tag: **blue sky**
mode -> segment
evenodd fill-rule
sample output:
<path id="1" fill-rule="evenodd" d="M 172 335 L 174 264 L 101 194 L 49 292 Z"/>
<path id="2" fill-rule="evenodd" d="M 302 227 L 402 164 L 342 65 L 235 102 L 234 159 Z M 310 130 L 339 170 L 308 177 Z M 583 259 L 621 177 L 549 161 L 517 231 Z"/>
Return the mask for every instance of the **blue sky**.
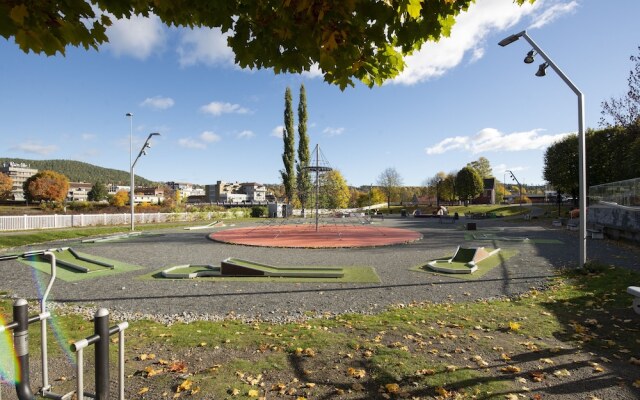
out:
<path id="1" fill-rule="evenodd" d="M 65 56 L 49 57 L 23 53 L 12 41 L 0 40 L 0 110 L 0 156 L 32 159 L 72 159 L 128 171 L 130 122 L 125 113 L 133 113 L 134 157 L 150 132 L 160 132 L 148 154 L 139 161 L 135 173 L 156 181 L 182 181 L 205 184 L 223 181 L 280 182 L 283 116 L 285 87 L 292 89 L 296 111 L 299 85 L 304 82 L 307 93 L 311 147 L 318 143 L 330 165 L 340 170 L 350 186 L 373 184 L 384 169 L 394 166 L 406 185 L 419 185 L 440 171 L 457 170 L 482 156 L 490 160 L 495 176 L 502 181 L 505 169 L 512 170 L 520 181 L 529 184 L 542 184 L 543 152 L 550 143 L 577 129 L 577 97 L 550 68 L 544 78 L 534 76 L 541 58 L 529 66 L 521 61 L 530 49 L 523 39 L 503 48 L 496 43 L 503 38 L 524 29 L 586 95 L 586 127 L 597 129 L 602 101 L 625 94 L 631 63 L 628 56 L 637 53 L 640 37 L 637 26 L 640 4 L 638 0 L 539 0 L 533 5 L 515 6 L 512 0 L 479 0 L 458 20 L 450 38 L 426 46 L 417 54 L 408 58 L 406 71 L 396 79 L 372 90 L 360 84 L 342 91 L 327 84 L 314 71 L 303 75 L 276 75 L 270 70 L 240 70 L 235 64 L 223 36 L 214 30 L 165 28 L 156 17 L 117 21 L 108 32 L 110 42 L 98 51 L 70 48 Z"/>

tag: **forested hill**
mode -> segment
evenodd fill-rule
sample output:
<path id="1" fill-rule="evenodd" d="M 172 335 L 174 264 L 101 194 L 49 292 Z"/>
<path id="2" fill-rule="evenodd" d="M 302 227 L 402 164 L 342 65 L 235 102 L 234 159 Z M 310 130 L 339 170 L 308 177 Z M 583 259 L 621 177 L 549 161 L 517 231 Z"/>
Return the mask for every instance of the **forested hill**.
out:
<path id="1" fill-rule="evenodd" d="M 70 160 L 31 160 L 15 158 L 0 158 L 0 164 L 6 162 L 23 163 L 28 164 L 32 168 L 40 170 L 51 170 L 63 174 L 72 182 L 83 182 L 94 183 L 98 181 L 107 184 L 111 183 L 125 185 L 129 185 L 130 179 L 129 172 L 113 169 L 100 167 L 95 165 L 83 162 Z M 153 182 L 136 175 L 136 185 L 152 185 Z"/>

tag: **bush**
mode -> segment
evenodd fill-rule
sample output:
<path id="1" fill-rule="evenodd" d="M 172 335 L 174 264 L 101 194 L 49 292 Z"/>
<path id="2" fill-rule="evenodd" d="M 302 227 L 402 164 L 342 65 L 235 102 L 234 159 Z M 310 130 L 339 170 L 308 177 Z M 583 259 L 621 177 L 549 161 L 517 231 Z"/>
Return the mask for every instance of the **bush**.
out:
<path id="1" fill-rule="evenodd" d="M 257 218 L 265 216 L 267 213 L 267 208 L 263 206 L 253 206 L 251 210 L 251 217 Z"/>

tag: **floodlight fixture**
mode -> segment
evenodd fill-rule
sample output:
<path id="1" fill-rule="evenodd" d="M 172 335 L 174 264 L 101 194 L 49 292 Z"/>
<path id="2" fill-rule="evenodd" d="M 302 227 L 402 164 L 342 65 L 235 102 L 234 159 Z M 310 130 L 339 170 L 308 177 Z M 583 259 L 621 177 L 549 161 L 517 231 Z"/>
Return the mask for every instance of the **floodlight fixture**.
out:
<path id="1" fill-rule="evenodd" d="M 542 77 L 546 75 L 546 73 L 545 71 L 548 66 L 549 68 L 549 63 L 545 62 L 545 63 L 540 64 L 538 70 L 535 74 L 535 76 Z"/>
<path id="2" fill-rule="evenodd" d="M 534 61 L 534 57 L 536 54 L 534 50 L 532 50 L 528 52 L 526 57 L 524 59 L 524 63 L 529 64 L 533 63 Z"/>

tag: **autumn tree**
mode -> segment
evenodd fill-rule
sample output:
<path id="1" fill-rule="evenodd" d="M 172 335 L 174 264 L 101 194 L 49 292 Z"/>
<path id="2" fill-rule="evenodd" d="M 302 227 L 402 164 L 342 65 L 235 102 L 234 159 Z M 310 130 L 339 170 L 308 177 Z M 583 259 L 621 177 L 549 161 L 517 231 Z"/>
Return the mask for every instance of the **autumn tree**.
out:
<path id="1" fill-rule="evenodd" d="M 115 206 L 116 207 L 123 207 L 128 203 L 129 199 L 129 193 L 127 190 L 121 189 L 111 198 L 111 205 Z"/>
<path id="2" fill-rule="evenodd" d="M 414 0 L 392 1 L 365 0 L 355 1 L 300 0 L 224 1 L 191 1 L 157 0 L 153 1 L 89 0 L 59 1 L 3 0 L 0 4 L 0 35 L 16 45 L 26 53 L 64 54 L 68 46 L 98 49 L 108 41 L 107 29 L 115 19 L 128 19 L 135 15 L 155 15 L 168 26 L 218 28 L 229 35 L 227 44 L 235 54 L 235 63 L 242 68 L 272 68 L 277 73 L 301 73 L 317 65 L 326 81 L 344 88 L 358 80 L 370 86 L 398 76 L 405 66 L 404 57 L 419 49 L 426 41 L 435 42 L 449 35 L 458 15 L 467 9 L 474 0 L 429 1 L 425 2 Z M 515 0 L 519 5 L 532 0 Z"/>
<path id="3" fill-rule="evenodd" d="M 349 203 L 350 194 L 348 186 L 344 178 L 339 170 L 333 169 L 333 170 L 326 172 L 321 175 L 321 184 L 322 190 L 319 201 L 321 208 L 336 209 L 347 208 Z"/>
<path id="4" fill-rule="evenodd" d="M 468 163 L 467 166 L 475 169 L 479 174 L 481 178 L 488 178 L 493 177 L 492 169 L 490 163 L 488 159 L 484 157 L 480 157 L 478 160 Z"/>
<path id="5" fill-rule="evenodd" d="M 54 171 L 45 170 L 37 173 L 26 180 L 23 184 L 23 189 L 25 197 L 28 202 L 53 202 L 62 203 L 67 196 L 69 189 L 69 182 L 67 177 Z"/>
<path id="6" fill-rule="evenodd" d="M 7 174 L 1 173 L 0 174 L 0 200 L 8 199 L 12 196 L 13 180 Z"/>
<path id="7" fill-rule="evenodd" d="M 105 184 L 101 182 L 96 182 L 92 187 L 87 196 L 89 201 L 101 201 L 107 199 L 108 193 L 108 192 L 107 188 Z"/>
<path id="8" fill-rule="evenodd" d="M 630 60 L 635 63 L 634 68 L 629 72 L 629 76 L 627 80 L 628 88 L 627 93 L 623 96 L 619 98 L 612 98 L 601 103 L 602 107 L 600 125 L 607 127 L 620 126 L 636 133 L 640 133 L 640 46 L 638 47 L 639 53 L 637 56 L 630 56 Z"/>
<path id="9" fill-rule="evenodd" d="M 285 190 L 285 194 L 288 202 L 293 202 L 294 200 L 296 184 L 295 183 L 296 178 L 294 173 L 295 163 L 295 142 L 294 119 L 292 105 L 291 91 L 289 87 L 287 87 L 285 93 L 285 100 L 284 123 L 283 134 L 284 150 L 282 157 L 284 168 L 280 171 L 282 180 Z"/>
<path id="10" fill-rule="evenodd" d="M 312 185 L 308 167 L 310 162 L 309 139 L 307 132 L 307 112 L 306 91 L 304 85 L 300 86 L 300 94 L 298 108 L 298 134 L 299 138 L 297 155 L 298 157 L 296 168 L 297 172 L 296 182 L 297 186 L 297 194 L 301 207 L 303 217 L 305 214 L 305 209 L 309 206 L 309 202 L 311 195 Z"/>
<path id="11" fill-rule="evenodd" d="M 395 169 L 390 167 L 384 170 L 379 176 L 377 180 L 377 184 L 384 193 L 387 201 L 388 209 L 390 206 L 391 199 L 397 195 L 399 189 L 403 182 L 401 177 L 399 173 Z"/>
<path id="12" fill-rule="evenodd" d="M 483 182 L 479 173 L 474 168 L 468 167 L 463 167 L 457 174 L 455 180 L 456 194 L 467 204 L 473 199 L 482 193 L 483 189 Z"/>

